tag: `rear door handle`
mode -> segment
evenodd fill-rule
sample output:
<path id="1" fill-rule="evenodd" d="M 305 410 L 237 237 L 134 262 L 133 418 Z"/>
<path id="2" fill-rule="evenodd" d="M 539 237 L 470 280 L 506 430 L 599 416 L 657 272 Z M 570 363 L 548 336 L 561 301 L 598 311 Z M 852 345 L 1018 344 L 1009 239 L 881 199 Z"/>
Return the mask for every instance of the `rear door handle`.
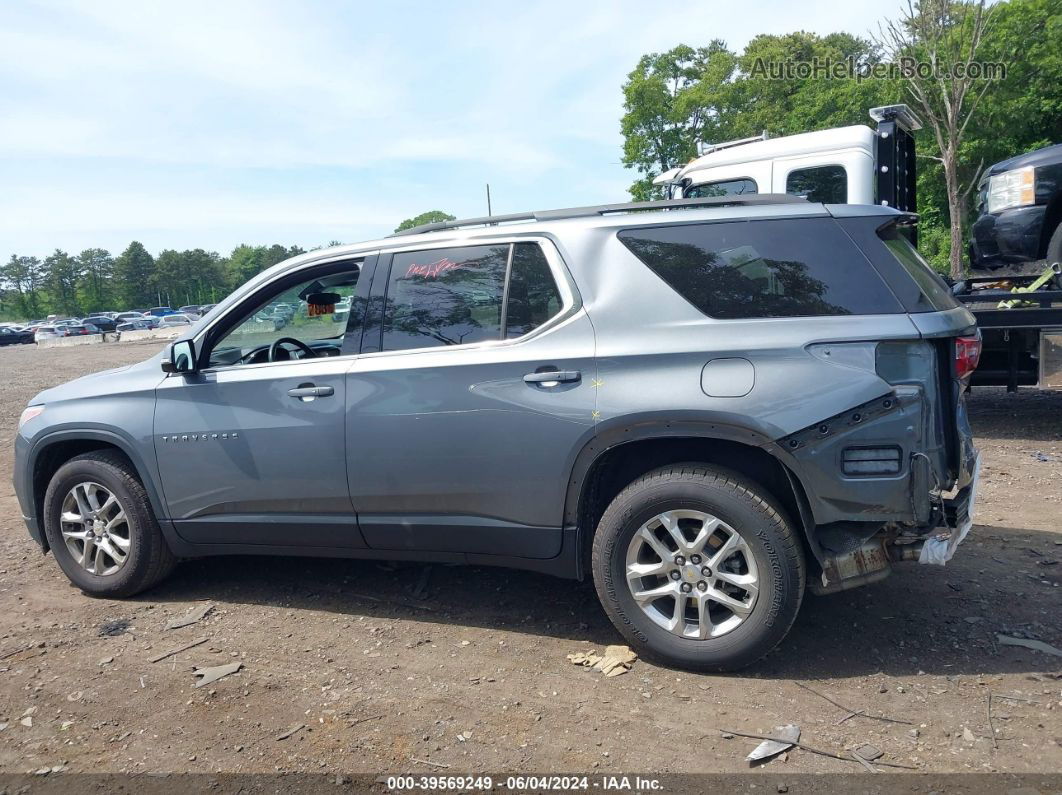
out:
<path id="1" fill-rule="evenodd" d="M 548 370 L 526 374 L 523 379 L 526 383 L 544 386 L 554 386 L 563 382 L 573 382 L 581 380 L 581 373 L 577 371 Z"/>
<path id="2" fill-rule="evenodd" d="M 331 385 L 319 386 L 308 384 L 304 384 L 297 387 L 289 389 L 287 393 L 290 397 L 298 398 L 304 401 L 309 401 L 319 397 L 326 397 L 334 395 L 334 389 Z"/>

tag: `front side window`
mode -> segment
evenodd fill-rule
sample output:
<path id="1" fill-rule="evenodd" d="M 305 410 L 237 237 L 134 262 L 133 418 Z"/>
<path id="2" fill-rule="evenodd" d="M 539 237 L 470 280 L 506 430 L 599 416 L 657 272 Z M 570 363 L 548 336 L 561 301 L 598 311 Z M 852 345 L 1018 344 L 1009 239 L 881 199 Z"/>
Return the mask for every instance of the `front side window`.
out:
<path id="1" fill-rule="evenodd" d="M 739 178 L 706 183 L 692 186 L 686 192 L 686 198 L 699 198 L 754 194 L 758 193 L 758 185 L 752 178 Z"/>
<path id="2" fill-rule="evenodd" d="M 468 344 L 521 337 L 542 325 L 562 309 L 562 298 L 550 267 L 540 246 L 534 243 L 507 243 L 398 253 L 393 256 L 384 304 L 382 351 L 389 351 Z"/>
<path id="3" fill-rule="evenodd" d="M 692 305 L 710 317 L 725 319 L 900 313 L 903 308 L 861 251 L 830 217 L 676 225 L 625 230 L 618 235 L 628 249 Z"/>
<path id="4" fill-rule="evenodd" d="M 847 203 L 847 174 L 845 168 L 839 165 L 826 165 L 794 170 L 788 174 L 786 181 L 786 193 L 803 197 L 811 202 L 840 204 Z"/>
<path id="5" fill-rule="evenodd" d="M 351 337 L 355 350 L 360 340 L 360 313 L 352 305 L 361 270 L 360 261 L 327 268 L 325 272 L 282 287 L 269 293 L 250 310 L 243 313 L 233 326 L 210 347 L 209 366 L 240 365 L 338 355 L 355 352 L 343 343 Z"/>

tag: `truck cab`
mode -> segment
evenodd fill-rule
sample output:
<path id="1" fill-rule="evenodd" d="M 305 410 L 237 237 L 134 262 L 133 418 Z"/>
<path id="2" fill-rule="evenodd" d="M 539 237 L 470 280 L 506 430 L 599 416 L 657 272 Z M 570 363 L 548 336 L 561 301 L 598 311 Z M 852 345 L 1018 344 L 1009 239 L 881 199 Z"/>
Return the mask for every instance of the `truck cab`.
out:
<path id="1" fill-rule="evenodd" d="M 698 157 L 682 167 L 672 169 L 654 179 L 654 184 L 666 186 L 670 198 L 694 198 L 761 193 L 788 194 L 827 204 L 881 204 L 905 211 L 915 211 L 914 132 L 922 125 L 906 105 L 873 108 L 869 114 L 878 126 L 857 125 L 772 138 L 764 131 L 761 135 L 718 144 L 700 144 Z"/>

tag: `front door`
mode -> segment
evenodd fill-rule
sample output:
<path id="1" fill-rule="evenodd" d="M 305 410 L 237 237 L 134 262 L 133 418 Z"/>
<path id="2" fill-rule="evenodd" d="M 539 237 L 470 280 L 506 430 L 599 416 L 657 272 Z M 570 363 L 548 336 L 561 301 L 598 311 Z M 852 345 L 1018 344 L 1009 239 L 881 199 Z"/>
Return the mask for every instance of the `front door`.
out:
<path id="1" fill-rule="evenodd" d="M 360 341 L 364 299 L 358 289 L 363 262 L 346 262 L 317 268 L 274 284 L 229 314 L 233 320 L 207 332 L 201 344 L 199 373 L 170 375 L 157 390 L 155 445 L 169 517 L 181 537 L 193 543 L 346 548 L 364 546 L 351 504 L 347 484 L 344 415 L 347 372 Z"/>
<path id="2" fill-rule="evenodd" d="M 548 558 L 560 553 L 566 480 L 576 451 L 593 435 L 596 382 L 593 329 L 574 292 L 557 252 L 547 240 L 395 252 L 388 271 L 382 265 L 377 271 L 361 356 L 354 362 L 347 379 L 347 428 L 350 493 L 368 546 L 391 550 L 422 550 Z"/>

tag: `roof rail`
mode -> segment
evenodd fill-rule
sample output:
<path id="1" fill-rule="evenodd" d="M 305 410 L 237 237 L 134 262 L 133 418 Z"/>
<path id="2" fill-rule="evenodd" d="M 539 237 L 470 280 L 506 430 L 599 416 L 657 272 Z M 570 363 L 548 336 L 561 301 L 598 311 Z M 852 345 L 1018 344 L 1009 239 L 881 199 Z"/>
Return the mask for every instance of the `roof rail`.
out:
<path id="1" fill-rule="evenodd" d="M 756 142 L 764 141 L 769 139 L 769 135 L 767 130 L 763 130 L 759 135 L 715 144 L 704 142 L 697 142 L 697 150 L 698 156 L 703 156 L 713 152 L 738 146 Z"/>
<path id="2" fill-rule="evenodd" d="M 708 208 L 713 207 L 806 203 L 804 198 L 787 194 L 748 194 L 735 196 L 677 199 L 654 201 L 621 203 L 542 211 L 538 211 L 427 223 L 393 234 L 388 237 L 407 236 L 437 231 L 477 226 L 493 226 L 523 221 L 548 221 L 599 216 L 611 214 L 660 210 Z"/>

